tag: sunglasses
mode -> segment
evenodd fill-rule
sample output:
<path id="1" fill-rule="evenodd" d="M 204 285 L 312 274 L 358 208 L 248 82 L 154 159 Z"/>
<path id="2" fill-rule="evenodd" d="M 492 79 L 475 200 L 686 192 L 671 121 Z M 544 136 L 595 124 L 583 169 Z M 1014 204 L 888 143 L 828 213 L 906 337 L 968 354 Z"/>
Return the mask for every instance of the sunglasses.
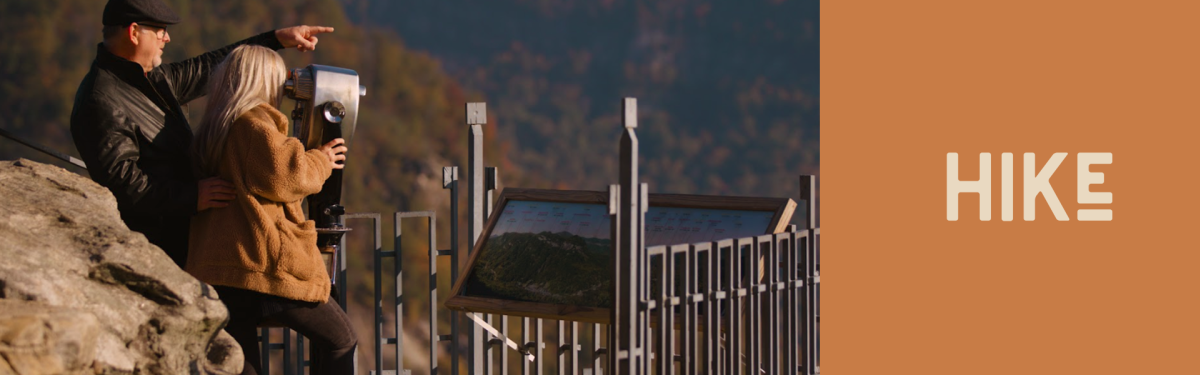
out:
<path id="1" fill-rule="evenodd" d="M 155 35 L 160 41 L 164 39 L 168 35 L 167 26 L 160 26 L 145 24 L 137 24 L 137 26 L 144 28 L 150 29 L 154 31 Z"/>

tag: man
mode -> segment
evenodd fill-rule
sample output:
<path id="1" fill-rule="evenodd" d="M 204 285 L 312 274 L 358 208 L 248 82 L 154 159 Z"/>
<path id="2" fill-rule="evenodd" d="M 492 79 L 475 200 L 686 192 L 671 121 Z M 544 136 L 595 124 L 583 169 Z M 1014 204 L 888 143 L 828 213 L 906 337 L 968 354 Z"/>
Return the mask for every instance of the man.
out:
<path id="1" fill-rule="evenodd" d="M 77 91 L 71 118 L 71 130 L 75 144 L 93 180 L 108 188 L 116 197 L 122 218 L 130 229 L 143 233 L 150 242 L 160 247 L 182 268 L 186 260 L 190 216 L 199 211 L 226 206 L 233 195 L 232 184 L 214 177 L 197 181 L 192 172 L 190 151 L 193 134 L 181 105 L 207 94 L 207 83 L 210 72 L 239 44 L 257 44 L 278 50 L 294 47 L 301 51 L 314 50 L 318 40 L 316 34 L 332 32 L 334 28 L 319 26 L 295 26 L 261 34 L 181 62 L 162 65 L 163 49 L 171 40 L 167 27 L 180 22 L 180 17 L 161 0 L 109 0 L 103 12 L 103 42 L 98 45 L 96 58 Z"/>

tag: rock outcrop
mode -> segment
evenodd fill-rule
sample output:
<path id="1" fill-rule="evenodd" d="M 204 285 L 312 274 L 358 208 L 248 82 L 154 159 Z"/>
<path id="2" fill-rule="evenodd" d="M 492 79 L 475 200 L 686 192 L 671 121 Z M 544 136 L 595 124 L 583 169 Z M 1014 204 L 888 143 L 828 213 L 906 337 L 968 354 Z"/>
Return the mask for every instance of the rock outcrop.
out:
<path id="1" fill-rule="evenodd" d="M 222 328 L 228 313 L 213 289 L 177 267 L 168 256 L 138 233 L 130 231 L 120 219 L 112 193 L 85 177 L 58 167 L 22 160 L 0 162 L 0 373 L 33 374 L 83 373 L 128 374 L 240 374 L 243 359 L 240 347 Z"/>

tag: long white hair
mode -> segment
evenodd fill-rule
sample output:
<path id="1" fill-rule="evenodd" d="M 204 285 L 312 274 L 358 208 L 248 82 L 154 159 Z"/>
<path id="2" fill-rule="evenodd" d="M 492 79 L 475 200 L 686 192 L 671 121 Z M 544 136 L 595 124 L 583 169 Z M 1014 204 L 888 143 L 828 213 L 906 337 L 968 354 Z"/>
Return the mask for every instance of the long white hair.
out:
<path id="1" fill-rule="evenodd" d="M 207 108 L 202 118 L 193 146 L 193 168 L 198 178 L 215 176 L 224 150 L 229 129 L 237 118 L 258 105 L 267 104 L 278 107 L 286 77 L 286 67 L 280 55 L 269 48 L 252 45 L 244 45 L 236 48 L 219 64 L 209 78 L 209 91 Z"/>

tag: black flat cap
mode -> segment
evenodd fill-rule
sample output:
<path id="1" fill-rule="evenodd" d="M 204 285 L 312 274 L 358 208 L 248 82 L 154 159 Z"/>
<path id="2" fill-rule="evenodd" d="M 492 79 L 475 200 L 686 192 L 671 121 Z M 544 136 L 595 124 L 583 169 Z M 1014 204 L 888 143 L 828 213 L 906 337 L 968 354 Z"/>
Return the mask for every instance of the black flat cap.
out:
<path id="1" fill-rule="evenodd" d="M 108 0 L 103 13 L 103 26 L 124 26 L 134 22 L 145 22 L 163 25 L 171 25 L 179 23 L 181 19 L 172 9 L 161 0 Z"/>

